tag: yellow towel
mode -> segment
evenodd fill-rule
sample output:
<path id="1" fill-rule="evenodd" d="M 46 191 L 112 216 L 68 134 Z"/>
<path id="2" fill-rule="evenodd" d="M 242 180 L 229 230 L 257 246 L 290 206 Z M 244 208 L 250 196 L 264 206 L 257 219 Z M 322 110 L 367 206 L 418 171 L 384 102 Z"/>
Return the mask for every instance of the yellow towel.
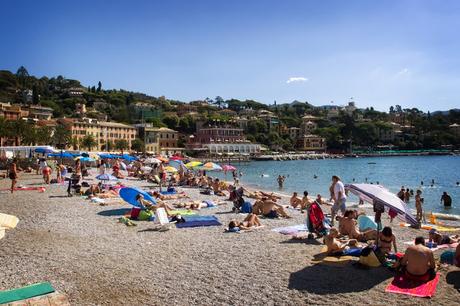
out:
<path id="1" fill-rule="evenodd" d="M 1 228 L 0 226 L 0 239 L 2 239 L 5 235 L 5 228 Z"/>
<path id="2" fill-rule="evenodd" d="M 19 220 L 16 216 L 0 213 L 0 227 L 3 227 L 8 229 L 12 229 L 16 227 L 19 221 Z"/>

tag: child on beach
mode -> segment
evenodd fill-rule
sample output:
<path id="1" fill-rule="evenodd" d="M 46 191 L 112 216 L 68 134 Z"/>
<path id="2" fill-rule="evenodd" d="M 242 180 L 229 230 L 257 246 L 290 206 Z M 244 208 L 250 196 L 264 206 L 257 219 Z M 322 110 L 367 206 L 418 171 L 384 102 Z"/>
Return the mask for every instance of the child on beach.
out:
<path id="1" fill-rule="evenodd" d="M 421 197 L 422 191 L 417 189 L 415 198 L 416 214 L 416 218 L 418 222 L 421 222 L 423 218 L 423 211 L 422 206 L 424 199 Z"/>

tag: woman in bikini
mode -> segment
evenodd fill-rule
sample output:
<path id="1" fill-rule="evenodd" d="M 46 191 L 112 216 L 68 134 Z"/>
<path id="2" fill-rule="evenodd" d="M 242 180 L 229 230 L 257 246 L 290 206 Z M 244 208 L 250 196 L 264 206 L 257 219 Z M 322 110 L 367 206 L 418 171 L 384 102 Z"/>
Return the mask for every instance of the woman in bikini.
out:
<path id="1" fill-rule="evenodd" d="M 229 222 L 229 230 L 234 230 L 232 229 L 238 228 L 241 230 L 247 230 L 253 227 L 257 227 L 261 226 L 260 220 L 256 214 L 251 213 L 241 222 L 233 220 Z"/>
<path id="2" fill-rule="evenodd" d="M 396 239 L 392 232 L 392 229 L 389 227 L 384 227 L 382 231 L 379 235 L 379 239 L 377 244 L 381 251 L 387 254 L 391 253 L 392 247 L 393 244 L 395 254 L 397 252 Z"/>

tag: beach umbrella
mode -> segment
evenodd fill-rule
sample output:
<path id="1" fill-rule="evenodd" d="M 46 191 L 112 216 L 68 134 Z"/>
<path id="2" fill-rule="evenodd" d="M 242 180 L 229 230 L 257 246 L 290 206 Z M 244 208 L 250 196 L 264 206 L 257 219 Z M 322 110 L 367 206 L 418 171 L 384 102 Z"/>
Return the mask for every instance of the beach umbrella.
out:
<path id="1" fill-rule="evenodd" d="M 126 161 L 131 162 L 137 160 L 137 158 L 133 156 L 131 156 L 127 154 L 123 154 L 121 157 L 123 158 L 121 159 L 128 160 Z"/>
<path id="2" fill-rule="evenodd" d="M 145 200 L 152 202 L 153 204 L 157 204 L 156 203 L 155 199 L 146 192 L 140 189 L 131 187 L 120 188 L 119 194 L 122 199 L 128 203 L 136 207 L 140 207 L 143 208 L 141 206 L 136 199 L 136 198 L 138 194 L 142 194 Z"/>
<path id="3" fill-rule="evenodd" d="M 159 164 L 162 162 L 159 159 L 155 158 L 146 158 L 148 159 L 144 160 L 144 164 Z"/>
<path id="4" fill-rule="evenodd" d="M 59 153 L 54 153 L 48 154 L 48 157 L 57 157 L 63 159 L 69 158 L 70 159 L 74 158 L 74 155 L 69 152 L 61 152 Z"/>
<path id="5" fill-rule="evenodd" d="M 110 174 L 101 174 L 97 176 L 96 175 L 96 179 L 103 181 L 115 181 L 119 179 L 114 176 Z"/>
<path id="6" fill-rule="evenodd" d="M 171 166 L 168 166 L 164 168 L 165 171 L 173 173 L 177 172 L 179 171 L 175 168 Z"/>
<path id="7" fill-rule="evenodd" d="M 175 155 L 175 156 L 170 157 L 170 162 L 171 160 L 175 161 L 180 160 L 180 161 L 186 159 L 180 156 Z"/>
<path id="8" fill-rule="evenodd" d="M 405 221 L 413 225 L 415 225 L 419 222 L 412 216 L 406 204 L 394 194 L 387 189 L 382 186 L 378 185 L 370 184 L 346 184 L 345 188 L 365 201 L 372 204 L 380 204 L 387 208 L 392 210 L 398 213 L 398 217 L 405 219 Z"/>
<path id="9" fill-rule="evenodd" d="M 203 163 L 199 161 L 191 161 L 184 165 L 189 169 L 191 169 L 199 167 L 203 165 Z"/>
<path id="10" fill-rule="evenodd" d="M 81 162 L 94 162 L 96 161 L 92 158 L 88 157 L 82 157 L 80 158 L 79 158 Z"/>
<path id="11" fill-rule="evenodd" d="M 152 167 L 147 166 L 143 166 L 139 169 L 145 172 L 146 171 L 151 171 L 152 169 Z"/>
<path id="12" fill-rule="evenodd" d="M 53 149 L 48 147 L 49 148 L 37 148 L 33 151 L 36 153 L 47 154 L 51 153 L 55 153 L 55 149 L 54 151 Z"/>
<path id="13" fill-rule="evenodd" d="M 161 156 L 157 156 L 156 159 L 160 160 L 160 161 L 165 163 L 169 162 L 169 159 L 165 157 Z"/>
<path id="14" fill-rule="evenodd" d="M 115 157 L 111 154 L 101 153 L 99 154 L 100 158 L 105 159 L 112 159 Z"/>
<path id="15" fill-rule="evenodd" d="M 90 157 L 88 153 L 86 152 L 82 152 L 80 155 L 83 157 Z"/>
<path id="16" fill-rule="evenodd" d="M 237 168 L 231 165 L 225 165 L 221 167 L 223 168 L 222 169 L 225 171 L 235 171 L 236 169 Z"/>
<path id="17" fill-rule="evenodd" d="M 219 165 L 215 163 L 211 162 L 208 162 L 203 165 L 199 167 L 198 168 L 198 169 L 208 171 L 221 171 L 222 169 L 223 168 Z"/>

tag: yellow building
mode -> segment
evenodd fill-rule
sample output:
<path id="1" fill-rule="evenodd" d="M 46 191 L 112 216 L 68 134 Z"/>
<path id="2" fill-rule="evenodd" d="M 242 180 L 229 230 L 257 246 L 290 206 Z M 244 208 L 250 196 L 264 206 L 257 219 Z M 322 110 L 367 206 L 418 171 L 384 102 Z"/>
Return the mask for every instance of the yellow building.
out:
<path id="1" fill-rule="evenodd" d="M 127 141 L 130 150 L 132 141 L 136 138 L 136 129 L 132 126 L 120 123 L 100 121 L 93 119 L 85 118 L 80 120 L 70 119 L 63 119 L 62 123 L 63 123 L 70 129 L 72 138 L 76 139 L 80 142 L 87 135 L 92 135 L 97 145 L 91 149 L 93 150 L 98 151 L 111 151 L 115 150 L 114 145 L 116 140 L 122 139 Z M 107 143 L 111 142 L 111 148 Z M 79 149 L 82 148 L 80 144 Z"/>
<path id="2" fill-rule="evenodd" d="M 320 136 L 314 135 L 305 135 L 299 139 L 299 148 L 305 151 L 325 151 L 326 149 L 326 139 Z"/>

